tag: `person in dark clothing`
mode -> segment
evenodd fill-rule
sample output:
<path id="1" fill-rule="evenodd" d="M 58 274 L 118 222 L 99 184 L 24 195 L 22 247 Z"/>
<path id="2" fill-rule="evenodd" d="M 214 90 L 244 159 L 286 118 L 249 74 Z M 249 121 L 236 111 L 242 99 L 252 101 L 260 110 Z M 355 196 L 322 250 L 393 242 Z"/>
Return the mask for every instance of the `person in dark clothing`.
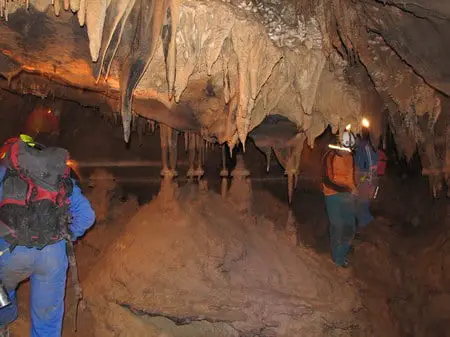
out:
<path id="1" fill-rule="evenodd" d="M 30 278 L 31 288 L 30 308 L 31 312 L 31 337 L 60 337 L 64 312 L 64 302 L 68 264 L 68 258 L 66 250 L 66 240 L 62 237 L 43 247 L 35 247 L 22 245 L 12 246 L 10 236 L 3 235 L 0 239 L 0 278 L 9 294 L 12 303 L 0 310 L 0 337 L 9 337 L 8 325 L 18 317 L 18 310 L 16 298 L 16 289 L 19 283 L 25 279 Z M 68 199 L 68 211 L 72 219 L 69 228 L 72 241 L 76 240 L 86 232 L 93 224 L 95 220 L 95 214 L 89 202 L 84 196 L 74 180 L 69 178 L 72 183 L 71 193 Z M 3 159 L 0 165 L 0 211 L 7 202 L 5 192 L 11 173 L 11 165 L 6 165 L 5 160 L 12 146 L 18 142 L 26 143 L 32 147 L 34 143 L 31 138 L 20 137 L 20 139 L 14 139 L 6 143 L 0 155 Z"/>

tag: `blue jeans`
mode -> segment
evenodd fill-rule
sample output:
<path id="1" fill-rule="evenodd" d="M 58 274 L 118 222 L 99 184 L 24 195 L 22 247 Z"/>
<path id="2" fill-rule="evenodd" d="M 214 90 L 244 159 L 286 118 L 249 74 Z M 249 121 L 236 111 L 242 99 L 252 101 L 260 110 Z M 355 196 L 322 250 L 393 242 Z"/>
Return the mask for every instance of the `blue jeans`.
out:
<path id="1" fill-rule="evenodd" d="M 358 204 L 357 217 L 358 227 L 363 228 L 365 227 L 374 220 L 374 218 L 371 213 L 370 208 L 370 200 L 362 198 L 358 200 Z"/>
<path id="2" fill-rule="evenodd" d="M 0 250 L 4 252 L 0 259 L 0 277 L 5 287 L 9 293 L 12 304 L 0 310 L 0 326 L 5 326 L 13 322 L 18 316 L 18 311 L 16 299 L 16 289 L 19 283 L 30 277 L 31 287 L 30 305 L 31 309 L 31 337 L 61 337 L 61 333 L 64 310 L 64 300 L 68 262 L 65 241 L 61 241 L 55 244 L 47 246 L 41 250 L 17 246 L 11 254 L 8 249 L 9 244 L 0 238 Z"/>
<path id="3" fill-rule="evenodd" d="M 370 206 L 372 198 L 378 185 L 378 177 L 372 177 L 370 181 L 367 180 L 359 182 L 358 188 L 357 215 L 358 227 L 362 228 L 366 227 L 369 223 L 373 221 L 374 219 L 371 213 Z M 358 173 L 359 179 L 364 176 L 367 177 L 369 172 L 360 171 Z"/>
<path id="4" fill-rule="evenodd" d="M 346 257 L 351 247 L 351 243 L 354 237 L 356 226 L 355 203 L 355 199 L 353 195 L 349 193 L 337 193 L 337 194 L 326 196 L 326 205 L 330 226 L 330 247 L 333 261 L 340 266 L 344 265 L 346 261 Z"/>

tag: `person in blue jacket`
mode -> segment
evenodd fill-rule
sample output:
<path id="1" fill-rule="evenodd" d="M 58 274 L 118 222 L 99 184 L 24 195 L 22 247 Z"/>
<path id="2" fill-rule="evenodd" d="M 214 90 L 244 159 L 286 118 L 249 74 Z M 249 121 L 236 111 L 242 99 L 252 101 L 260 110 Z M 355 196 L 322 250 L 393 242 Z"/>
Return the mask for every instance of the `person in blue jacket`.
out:
<path id="1" fill-rule="evenodd" d="M 356 177 L 358 189 L 357 216 L 358 227 L 361 229 L 369 225 L 374 219 L 370 209 L 370 204 L 378 184 L 377 166 L 378 162 L 378 155 L 371 142 L 369 129 L 368 128 L 368 122 L 366 122 L 365 127 L 363 123 L 363 128 L 359 137 L 355 154 Z"/>
<path id="2" fill-rule="evenodd" d="M 64 312 L 64 302 L 68 264 L 68 259 L 66 251 L 66 241 L 62 240 L 54 244 L 47 245 L 42 249 L 22 247 L 17 245 L 11 253 L 9 249 L 10 244 L 0 236 L 0 278 L 8 292 L 12 303 L 0 310 L 0 337 L 9 337 L 8 325 L 18 318 L 18 310 L 16 298 L 16 289 L 18 284 L 29 277 L 31 285 L 30 307 L 31 315 L 31 337 L 61 337 Z M 88 200 L 84 196 L 73 179 L 73 191 L 69 199 L 70 201 L 69 211 L 72 217 L 72 222 L 70 226 L 73 242 L 81 236 L 94 224 L 95 214 Z M 0 164 L 0 182 L 2 182 L 6 171 L 5 167 Z M 0 200 L 2 200 L 3 190 L 0 183 Z"/>

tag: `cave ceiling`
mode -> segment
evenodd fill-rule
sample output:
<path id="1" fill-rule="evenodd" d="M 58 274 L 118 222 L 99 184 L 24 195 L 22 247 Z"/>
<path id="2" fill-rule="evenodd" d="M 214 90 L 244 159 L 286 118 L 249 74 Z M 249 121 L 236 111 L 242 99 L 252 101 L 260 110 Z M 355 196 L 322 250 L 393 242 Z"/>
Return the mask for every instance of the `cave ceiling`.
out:
<path id="1" fill-rule="evenodd" d="M 129 140 L 133 114 L 160 122 L 179 130 L 199 133 L 206 139 L 234 146 L 250 137 L 265 150 L 285 145 L 300 152 L 304 141 L 312 147 L 315 140 L 329 125 L 334 133 L 349 122 L 358 127 L 362 115 L 372 119 L 372 136 L 377 140 L 384 134 L 388 123 L 400 149 L 409 158 L 417 148 L 426 165 L 435 167 L 443 162 L 443 151 L 435 143 L 436 124 L 448 123 L 446 98 L 449 94 L 450 56 L 450 2 L 443 0 L 397 0 L 393 1 L 353 0 L 286 1 L 278 0 L 209 0 L 34 0 L 22 1 L 0 0 L 0 85 L 3 89 L 45 97 L 49 96 L 73 100 L 122 114 L 125 141 Z M 296 166 L 298 159 L 283 162 Z M 270 116 L 274 116 L 283 121 L 274 123 Z"/>

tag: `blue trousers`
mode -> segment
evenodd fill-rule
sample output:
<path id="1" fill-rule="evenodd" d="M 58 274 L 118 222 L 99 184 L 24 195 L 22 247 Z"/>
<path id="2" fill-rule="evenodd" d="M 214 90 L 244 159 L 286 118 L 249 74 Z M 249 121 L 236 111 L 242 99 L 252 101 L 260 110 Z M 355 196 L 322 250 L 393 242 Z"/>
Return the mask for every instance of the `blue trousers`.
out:
<path id="1" fill-rule="evenodd" d="M 353 195 L 349 193 L 337 193 L 337 194 L 326 196 L 326 206 L 329 219 L 330 231 L 330 245 L 332 257 L 333 260 L 336 264 L 341 266 L 345 264 L 347 255 L 351 247 L 351 243 L 354 237 L 356 227 L 355 200 Z"/>
<path id="2" fill-rule="evenodd" d="M 358 206 L 357 211 L 357 215 L 358 227 L 363 228 L 365 227 L 374 220 L 374 218 L 371 213 L 370 208 L 370 200 L 361 198 L 357 201 Z"/>
<path id="3" fill-rule="evenodd" d="M 47 246 L 41 250 L 17 246 L 11 254 L 8 249 L 8 244 L 2 239 L 0 239 L 0 250 L 4 252 L 0 259 L 0 277 L 5 287 L 9 293 L 12 304 L 0 310 L 0 326 L 4 326 L 13 322 L 18 316 L 18 309 L 16 299 L 16 289 L 19 283 L 30 277 L 31 287 L 30 305 L 31 311 L 31 337 L 61 337 L 62 324 L 64 312 L 64 300 L 68 262 L 65 241 L 61 241 L 55 244 Z"/>

